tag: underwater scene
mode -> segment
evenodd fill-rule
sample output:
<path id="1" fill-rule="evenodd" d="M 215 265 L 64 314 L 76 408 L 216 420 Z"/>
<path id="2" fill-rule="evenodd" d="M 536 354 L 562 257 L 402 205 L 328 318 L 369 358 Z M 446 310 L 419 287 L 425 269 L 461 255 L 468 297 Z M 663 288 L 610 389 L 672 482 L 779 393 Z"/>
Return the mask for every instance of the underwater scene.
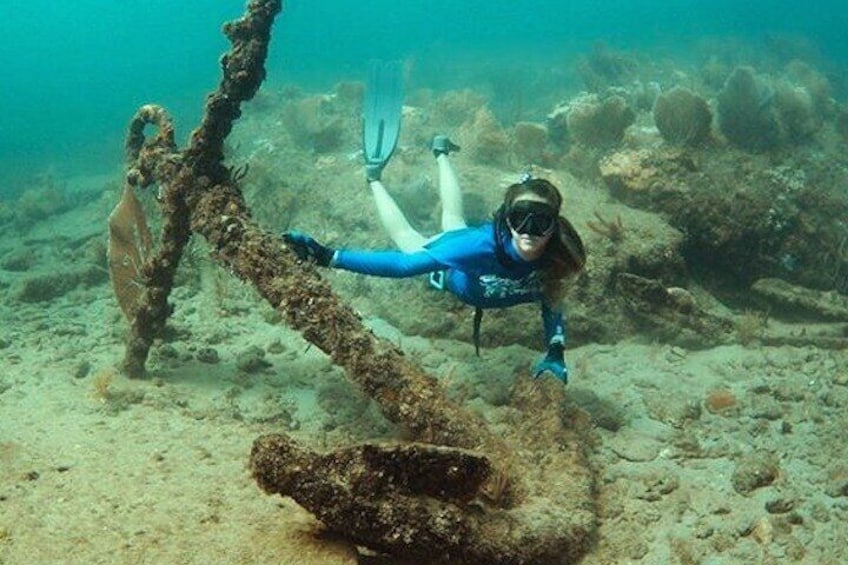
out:
<path id="1" fill-rule="evenodd" d="M 841 3 L 648 1 L 640 2 L 327 1 L 233 0 L 56 3 L 37 0 L 0 9 L 6 84 L 0 146 L 0 565 L 39 563 L 545 564 L 844 563 L 848 534 L 848 46 L 848 11 Z"/>

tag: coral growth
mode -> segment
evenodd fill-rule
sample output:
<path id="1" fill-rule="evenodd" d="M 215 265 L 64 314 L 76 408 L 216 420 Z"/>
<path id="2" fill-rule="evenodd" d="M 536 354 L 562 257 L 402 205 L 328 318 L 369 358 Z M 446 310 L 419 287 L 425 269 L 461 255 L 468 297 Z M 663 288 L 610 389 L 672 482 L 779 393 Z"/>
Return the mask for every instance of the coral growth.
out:
<path id="1" fill-rule="evenodd" d="M 654 121 L 664 140 L 672 144 L 681 145 L 697 145 L 707 140 L 710 135 L 712 119 L 712 114 L 705 99 L 688 89 L 681 87 L 677 87 L 661 94 L 657 99 L 653 111 Z"/>
<path id="2" fill-rule="evenodd" d="M 95 399 L 102 402 L 107 402 L 113 395 L 112 385 L 119 375 L 117 370 L 112 367 L 105 367 L 98 370 L 91 379 L 92 394 Z"/>
<path id="3" fill-rule="evenodd" d="M 747 310 L 735 321 L 735 329 L 738 341 L 744 345 L 749 345 L 756 342 L 762 338 L 767 328 L 768 318 L 766 314 L 757 311 Z"/>
<path id="4" fill-rule="evenodd" d="M 777 277 L 815 289 L 845 291 L 848 285 L 848 234 L 844 222 L 848 209 L 848 201 L 843 190 L 848 174 L 843 168 L 834 168 L 831 161 L 800 156 L 779 167 L 752 167 L 752 160 L 765 159 L 733 151 L 720 153 L 709 159 L 700 159 L 695 152 L 664 148 L 619 151 L 601 158 L 599 169 L 613 196 L 633 206 L 665 215 L 671 225 L 686 234 L 685 255 L 690 267 L 709 270 L 714 283 L 728 284 L 746 292 L 754 280 L 765 277 Z"/>
<path id="5" fill-rule="evenodd" d="M 21 226 L 29 225 L 34 222 L 40 221 L 65 211 L 69 205 L 66 188 L 59 183 L 53 174 L 48 172 L 37 176 L 34 180 L 35 182 L 20 195 L 15 205 L 16 215 Z"/>
<path id="6" fill-rule="evenodd" d="M 504 163 L 509 152 L 510 144 L 508 136 L 491 111 L 485 106 L 480 108 L 475 112 L 472 120 L 464 123 L 459 132 L 460 145 L 468 146 L 468 153 L 476 161 L 483 164 L 495 164 Z"/>
<path id="7" fill-rule="evenodd" d="M 590 53 L 580 59 L 577 65 L 577 71 L 589 92 L 600 92 L 610 87 L 623 86 L 632 82 L 635 78 L 637 67 L 637 61 L 632 57 L 624 53 L 610 48 L 603 44 L 596 44 Z"/>
<path id="8" fill-rule="evenodd" d="M 700 78 L 710 89 L 720 90 L 725 82 L 730 71 L 728 67 L 716 55 L 711 55 L 700 68 Z"/>
<path id="9" fill-rule="evenodd" d="M 788 66 L 784 77 L 772 78 L 756 74 L 752 67 L 737 67 L 728 79 L 718 98 L 719 125 L 722 132 L 731 143 L 743 149 L 754 151 L 768 150 L 784 145 L 792 145 L 802 143 L 819 131 L 825 118 L 832 113 L 829 84 L 825 78 L 805 65 L 797 63 Z"/>
<path id="10" fill-rule="evenodd" d="M 590 229 L 614 243 L 617 243 L 623 240 L 626 232 L 620 214 L 616 215 L 613 219 L 607 219 L 601 216 L 599 212 L 595 211 L 594 214 L 597 221 L 590 220 L 585 223 Z"/>
<path id="11" fill-rule="evenodd" d="M 725 412 L 737 406 L 738 401 L 734 393 L 727 389 L 716 389 L 709 392 L 705 399 L 705 406 L 708 411 L 715 414 Z"/>
<path id="12" fill-rule="evenodd" d="M 282 120 L 292 139 L 298 146 L 308 149 L 316 153 L 329 153 L 339 148 L 345 140 L 345 133 L 352 130 L 345 121 L 346 114 L 337 101 L 346 99 L 324 95 L 318 95 L 292 101 L 283 108 L 282 115 Z"/>
<path id="13" fill-rule="evenodd" d="M 513 152 L 519 159 L 525 163 L 540 163 L 544 158 L 547 139 L 547 129 L 543 125 L 531 122 L 518 122 L 513 129 L 512 142 Z"/>
<path id="14" fill-rule="evenodd" d="M 548 116 L 549 127 L 553 130 L 552 138 L 561 141 L 566 138 L 572 141 L 592 147 L 604 148 L 612 146 L 621 142 L 626 128 L 635 122 L 635 113 L 623 95 L 616 92 L 611 92 L 604 96 L 593 94 L 584 94 L 557 108 Z"/>
<path id="15" fill-rule="evenodd" d="M 727 80 L 718 97 L 718 123 L 722 132 L 730 142 L 744 149 L 753 150 L 766 150 L 777 146 L 780 142 L 780 125 L 773 101 L 774 91 L 764 78 L 757 75 L 752 67 L 737 67 Z"/>
<path id="16" fill-rule="evenodd" d="M 643 81 L 635 81 L 629 88 L 629 98 L 634 109 L 638 111 L 651 111 L 662 92 L 661 86 L 656 81 L 641 82 Z"/>
<path id="17" fill-rule="evenodd" d="M 810 98 L 815 112 L 818 116 L 823 117 L 832 114 L 833 110 L 832 87 L 827 77 L 806 63 L 796 60 L 791 62 L 786 66 L 785 73 L 786 79 L 792 84 L 804 89 Z"/>
<path id="18" fill-rule="evenodd" d="M 786 80 L 780 80 L 775 87 L 775 104 L 780 118 L 782 139 L 786 143 L 796 143 L 809 138 L 817 132 L 822 126 L 822 121 L 816 110 L 816 103 L 808 90 L 801 86 L 797 86 Z"/>
<path id="19" fill-rule="evenodd" d="M 444 94 L 436 103 L 434 112 L 442 120 L 446 123 L 462 123 L 486 105 L 486 99 L 478 93 L 469 89 L 450 91 Z"/>

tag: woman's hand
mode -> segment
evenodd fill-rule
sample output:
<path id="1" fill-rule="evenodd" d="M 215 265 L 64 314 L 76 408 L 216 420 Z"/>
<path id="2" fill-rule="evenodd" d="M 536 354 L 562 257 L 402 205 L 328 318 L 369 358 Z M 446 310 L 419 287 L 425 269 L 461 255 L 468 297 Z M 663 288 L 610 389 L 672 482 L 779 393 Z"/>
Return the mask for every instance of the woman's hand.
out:
<path id="1" fill-rule="evenodd" d="M 335 250 L 319 243 L 312 237 L 298 231 L 292 230 L 293 231 L 284 232 L 281 237 L 292 249 L 301 261 L 308 260 L 314 261 L 318 265 L 324 267 L 331 266 Z"/>
<path id="2" fill-rule="evenodd" d="M 549 346 L 547 355 L 534 366 L 534 378 L 538 378 L 547 372 L 566 383 L 568 382 L 568 369 L 564 359 L 564 348 L 562 344 L 558 343 L 554 343 Z"/>

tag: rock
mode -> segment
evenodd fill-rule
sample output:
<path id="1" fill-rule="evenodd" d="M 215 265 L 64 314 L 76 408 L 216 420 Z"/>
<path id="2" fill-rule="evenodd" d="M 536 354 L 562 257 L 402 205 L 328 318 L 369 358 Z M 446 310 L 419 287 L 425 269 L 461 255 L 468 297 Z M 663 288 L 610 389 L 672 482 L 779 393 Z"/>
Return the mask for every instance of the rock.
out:
<path id="1" fill-rule="evenodd" d="M 90 265 L 83 268 L 53 271 L 24 278 L 20 283 L 15 294 L 18 301 L 29 303 L 47 302 L 63 296 L 80 285 L 88 287 L 105 283 L 108 279 L 108 273 L 97 265 Z"/>
<path id="2" fill-rule="evenodd" d="M 763 278 L 754 282 L 751 289 L 754 293 L 771 304 L 777 311 L 789 314 L 805 314 L 814 318 L 823 318 L 831 320 L 848 321 L 848 297 L 833 291 L 819 291 L 792 284 L 781 279 L 773 278 Z"/>
<path id="3" fill-rule="evenodd" d="M 34 267 L 37 262 L 37 253 L 35 249 L 31 248 L 17 248 L 5 254 L 0 262 L 0 268 L 7 271 L 16 272 L 22 272 L 27 271 Z"/>
<path id="4" fill-rule="evenodd" d="M 643 434 L 627 430 L 617 433 L 609 442 L 610 449 L 617 455 L 623 459 L 633 462 L 645 462 L 652 461 L 657 458 L 662 447 L 661 443 Z"/>
<path id="5" fill-rule="evenodd" d="M 196 356 L 199 361 L 210 364 L 215 364 L 219 362 L 219 356 L 217 350 L 209 347 L 205 347 L 198 350 Z"/>
<path id="6" fill-rule="evenodd" d="M 689 271 L 717 273 L 731 285 L 748 284 L 759 278 L 777 276 L 813 288 L 844 290 L 848 265 L 841 254 L 843 234 L 839 227 L 848 209 L 844 193 L 821 199 L 805 179 L 808 173 L 796 173 L 778 168 L 752 174 L 745 174 L 744 159 L 750 159 L 729 151 L 734 157 L 721 163 L 700 159 L 699 154 L 679 148 L 665 147 L 618 151 L 605 156 L 598 165 L 602 177 L 615 198 L 631 206 L 661 214 L 670 225 L 685 234 L 684 250 Z"/>
<path id="7" fill-rule="evenodd" d="M 239 370 L 245 373 L 255 373 L 271 366 L 271 363 L 265 360 L 265 352 L 262 348 L 255 346 L 251 346 L 237 355 L 237 366 Z"/>
<path id="8" fill-rule="evenodd" d="M 73 377 L 76 379 L 81 379 L 86 377 L 91 371 L 91 364 L 88 360 L 84 360 L 77 363 L 73 371 Z"/>
<path id="9" fill-rule="evenodd" d="M 615 191 L 637 193 L 646 192 L 652 188 L 656 182 L 660 182 L 661 172 L 654 164 L 651 151 L 646 149 L 639 150 L 626 150 L 613 153 L 601 160 L 599 164 L 599 168 L 603 179 L 610 188 Z"/>
<path id="10" fill-rule="evenodd" d="M 615 197 L 632 206 L 651 209 L 664 208 L 663 203 L 672 199 L 679 201 L 688 194 L 689 188 L 681 179 L 699 168 L 688 154 L 677 148 L 664 148 L 657 150 L 651 149 L 625 150 L 614 152 L 601 159 L 598 165 L 602 178 Z"/>
<path id="11" fill-rule="evenodd" d="M 772 484 L 779 474 L 779 468 L 776 460 L 772 456 L 755 454 L 750 454 L 738 462 L 732 475 L 731 480 L 734 489 L 741 494 L 749 494 L 758 488 Z"/>
<path id="12" fill-rule="evenodd" d="M 638 319 L 643 328 L 649 329 L 662 340 L 685 347 L 696 348 L 708 347 L 727 342 L 733 338 L 733 323 L 727 317 L 701 307 L 693 301 L 681 301 L 678 290 L 671 290 L 658 280 L 648 278 L 625 272 L 617 274 L 615 282 L 616 287 L 629 312 Z"/>
<path id="13" fill-rule="evenodd" d="M 650 416 L 654 420 L 668 424 L 676 428 L 682 428 L 686 423 L 700 419 L 701 415 L 701 407 L 698 402 L 675 393 L 663 390 L 656 390 L 648 388 L 643 394 L 643 401 Z"/>
<path id="14" fill-rule="evenodd" d="M 784 514 L 793 510 L 796 505 L 796 500 L 789 498 L 780 497 L 778 498 L 768 500 L 765 504 L 766 511 L 771 514 Z"/>
<path id="15" fill-rule="evenodd" d="M 617 403 L 605 398 L 601 397 L 593 391 L 587 389 L 573 388 L 569 395 L 571 400 L 583 410 L 589 413 L 593 425 L 614 432 L 618 431 L 626 421 L 626 415 L 624 409 Z"/>
<path id="16" fill-rule="evenodd" d="M 828 468 L 824 491 L 828 496 L 833 498 L 848 497 L 848 466 L 840 463 Z"/>
<path id="17" fill-rule="evenodd" d="M 651 502 L 659 500 L 664 496 L 676 490 L 679 486 L 679 480 L 677 476 L 667 471 L 659 470 L 645 477 L 642 477 L 640 481 L 642 490 L 636 494 L 637 498 Z"/>

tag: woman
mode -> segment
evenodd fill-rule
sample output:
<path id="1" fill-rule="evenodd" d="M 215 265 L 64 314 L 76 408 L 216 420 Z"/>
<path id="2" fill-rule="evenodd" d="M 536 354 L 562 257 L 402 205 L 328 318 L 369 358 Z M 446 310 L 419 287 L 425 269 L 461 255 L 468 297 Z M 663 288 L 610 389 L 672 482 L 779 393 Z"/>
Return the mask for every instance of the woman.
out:
<path id="1" fill-rule="evenodd" d="M 302 260 L 308 258 L 323 266 L 329 266 L 363 274 L 399 278 L 429 273 L 431 282 L 436 288 L 448 290 L 464 302 L 475 307 L 474 339 L 479 353 L 479 327 L 483 309 L 507 307 L 523 303 L 540 302 L 547 350 L 545 357 L 534 366 L 534 376 L 538 377 L 547 372 L 567 383 L 568 372 L 564 359 L 565 329 L 560 305 L 566 279 L 580 272 L 585 265 L 585 252 L 581 239 L 571 224 L 559 214 L 562 198 L 557 188 L 546 180 L 527 177 L 507 189 L 503 204 L 495 213 L 493 220 L 478 227 L 467 227 L 463 216 L 461 192 L 449 159 L 450 152 L 460 149 L 445 136 L 436 136 L 431 146 L 439 167 L 439 189 L 442 202 L 442 233 L 429 240 L 412 228 L 381 182 L 380 171 L 368 170 L 367 176 L 382 223 L 400 251 L 365 251 L 329 248 L 300 232 L 288 232 L 283 236 Z"/>

